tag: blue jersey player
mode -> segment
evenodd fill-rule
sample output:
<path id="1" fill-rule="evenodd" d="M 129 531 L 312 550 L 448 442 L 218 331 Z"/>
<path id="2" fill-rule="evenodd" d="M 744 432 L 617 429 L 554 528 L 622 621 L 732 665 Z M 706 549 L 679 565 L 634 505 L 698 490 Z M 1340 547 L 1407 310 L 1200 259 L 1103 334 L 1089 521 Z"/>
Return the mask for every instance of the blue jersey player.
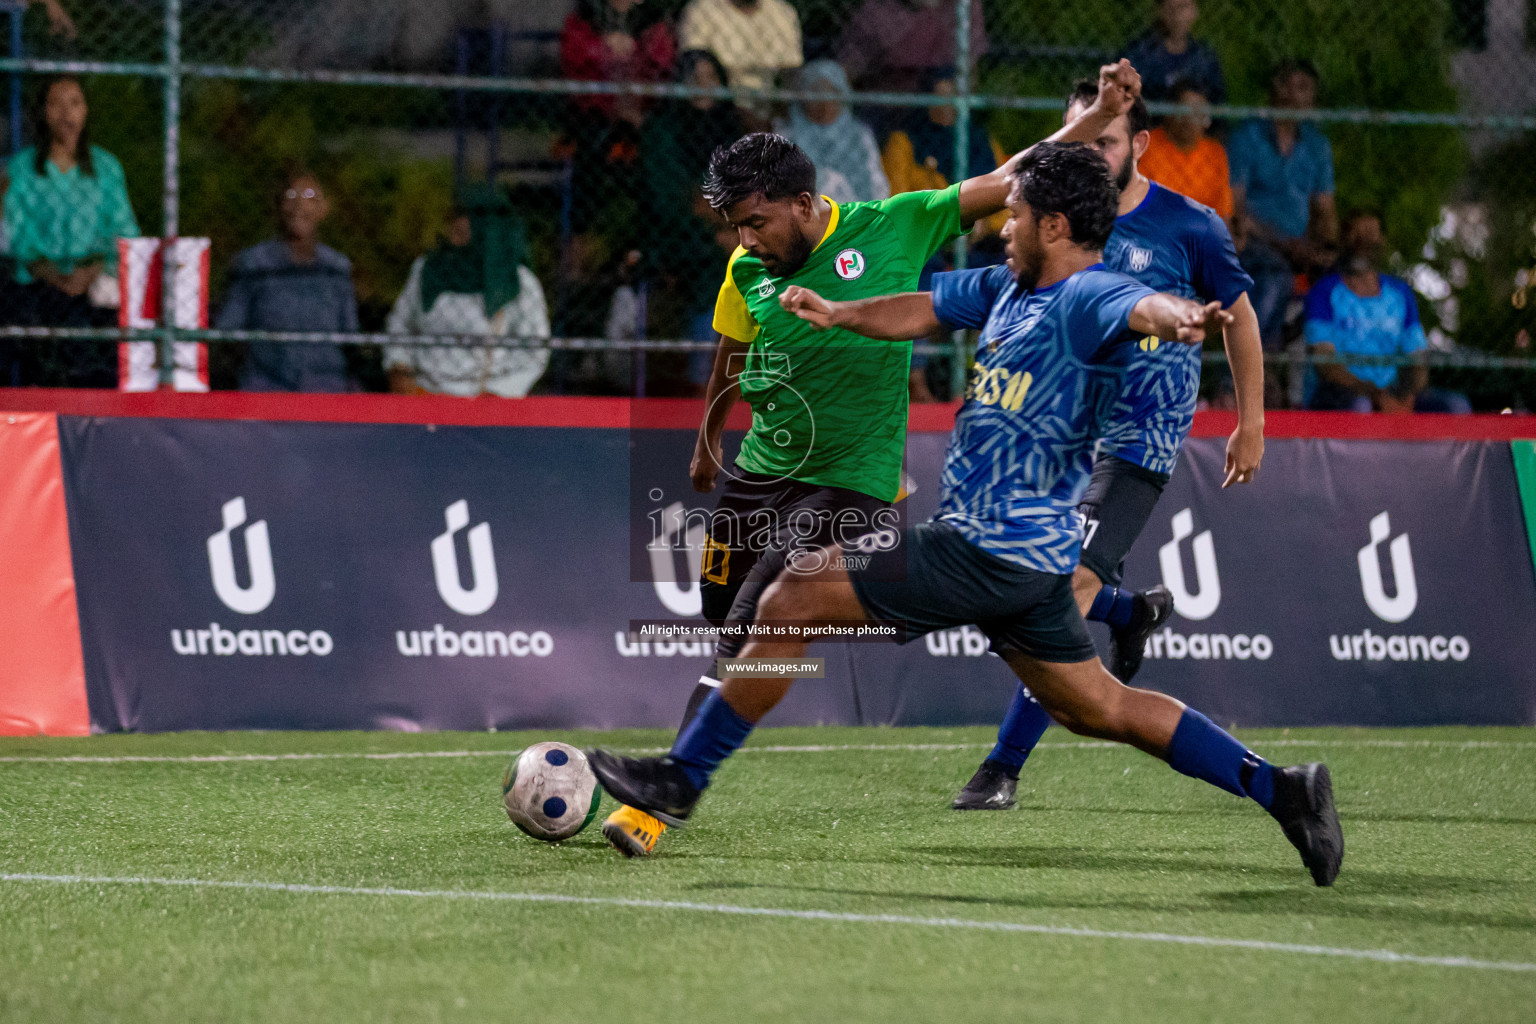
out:
<path id="1" fill-rule="evenodd" d="M 1070 582 L 1082 542 L 1077 506 L 1092 470 L 1092 451 L 1104 412 L 1115 402 L 1144 339 L 1196 342 L 1231 318 L 1220 307 L 1156 292 L 1101 265 L 1102 249 L 1113 227 L 1117 190 L 1102 156 L 1084 144 L 1042 143 L 1025 155 L 1014 169 L 1005 237 L 1008 266 L 936 276 L 934 291 L 832 303 L 801 287 L 787 288 L 780 303 L 816 326 L 838 326 L 876 339 L 899 340 L 948 328 L 982 328 L 981 343 L 946 458 L 940 511 L 934 519 L 903 532 L 885 531 L 850 545 L 861 558 L 836 545 L 806 553 L 787 564 L 761 597 L 744 659 L 803 657 L 810 635 L 879 622 L 901 628 L 903 642 L 935 630 L 975 623 L 1051 716 L 1078 734 L 1130 744 L 1165 761 L 1176 770 L 1256 801 L 1276 818 L 1318 885 L 1331 885 L 1343 861 L 1343 840 L 1324 764 L 1279 768 L 1263 760 L 1202 715 L 1165 694 L 1126 687 L 1097 659 Z M 633 759 L 594 749 L 589 756 L 598 780 L 612 796 L 674 825 L 684 824 L 716 771 L 793 682 L 780 676 L 732 675 L 707 698 L 666 757 Z"/>
<path id="2" fill-rule="evenodd" d="M 1080 506 L 1085 522 L 1085 541 L 1072 586 L 1086 619 L 1108 623 L 1111 637 L 1110 670 L 1123 682 L 1129 682 L 1141 665 L 1146 640 L 1173 612 L 1172 594 L 1161 585 L 1140 593 L 1120 589 L 1124 559 L 1148 521 L 1190 432 L 1200 379 L 1201 353 L 1199 346 L 1152 343 L 1131 360 L 1119 395 L 1103 421 L 1091 479 Z M 1223 333 L 1238 400 L 1238 424 L 1227 445 L 1225 485 L 1250 482 L 1264 453 L 1263 368 L 1259 323 L 1246 293 L 1253 283 L 1240 265 L 1228 229 L 1213 210 L 1147 180 L 1136 167 L 1149 139 L 1149 117 L 1139 97 L 1095 142 L 1119 185 L 1118 217 L 1104 251 L 1104 264 L 1158 291 L 1220 304 L 1233 315 Z M 1049 724 L 1050 718 L 1022 687 L 1015 694 L 999 732 L 997 744 L 952 803 L 956 810 L 1000 810 L 1013 807 L 1020 769 Z M 1098 83 L 1083 79 L 1069 97 L 1065 116 L 1070 120 L 1098 97 Z"/>

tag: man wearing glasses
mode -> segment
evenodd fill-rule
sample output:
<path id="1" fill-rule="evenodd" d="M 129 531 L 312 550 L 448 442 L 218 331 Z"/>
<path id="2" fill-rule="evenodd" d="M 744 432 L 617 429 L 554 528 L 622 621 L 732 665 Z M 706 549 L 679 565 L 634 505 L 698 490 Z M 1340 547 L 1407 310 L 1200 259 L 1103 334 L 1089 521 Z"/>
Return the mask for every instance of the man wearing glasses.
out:
<path id="1" fill-rule="evenodd" d="M 319 182 L 311 173 L 299 172 L 290 176 L 277 197 L 278 237 L 240 252 L 231 264 L 226 297 L 215 324 L 218 329 L 287 332 L 357 333 L 358 329 L 357 307 L 349 259 L 318 241 L 318 231 L 330 208 Z M 241 391 L 343 392 L 356 389 L 349 381 L 344 350 L 338 344 L 251 342 L 238 378 Z"/>

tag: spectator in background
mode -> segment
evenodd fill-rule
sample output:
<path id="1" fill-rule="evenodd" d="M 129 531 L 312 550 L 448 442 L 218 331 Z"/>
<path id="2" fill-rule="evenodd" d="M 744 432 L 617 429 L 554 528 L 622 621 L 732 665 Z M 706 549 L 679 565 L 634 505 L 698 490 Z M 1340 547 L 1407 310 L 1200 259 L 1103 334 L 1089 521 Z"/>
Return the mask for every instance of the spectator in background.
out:
<path id="1" fill-rule="evenodd" d="M 307 170 L 291 174 L 277 199 L 279 237 L 239 252 L 230 267 L 228 291 L 216 322 L 217 329 L 287 332 L 354 333 L 358 330 L 357 306 L 349 259 L 318 241 L 319 228 L 330 208 L 319 181 Z M 241 390 L 263 391 L 338 392 L 354 390 L 348 377 L 346 356 L 340 344 L 255 342 L 249 344 L 239 376 Z"/>
<path id="2" fill-rule="evenodd" d="M 1344 220 L 1341 259 L 1337 271 L 1322 278 L 1307 295 L 1305 331 L 1310 351 L 1318 355 L 1361 356 L 1406 356 L 1424 352 L 1428 348 L 1414 293 L 1408 282 L 1380 271 L 1387 250 L 1379 212 L 1360 209 Z M 1471 412 L 1470 404 L 1464 396 L 1427 388 L 1428 368 L 1418 363 L 1408 366 L 1356 364 L 1317 364 L 1317 385 L 1309 404 L 1312 409 L 1395 412 Z"/>
<path id="3" fill-rule="evenodd" d="M 714 148 L 733 142 L 746 131 L 742 118 L 732 101 L 703 96 L 665 103 L 646 123 L 641 136 L 640 159 L 648 196 L 650 219 L 656 234 L 664 243 L 689 228 L 695 218 L 693 201 Z M 688 50 L 678 58 L 678 82 L 699 88 L 719 88 L 725 86 L 726 72 L 719 60 L 708 50 Z"/>
<path id="4" fill-rule="evenodd" d="M 640 9 L 644 0 L 579 0 L 576 9 L 565 19 L 560 38 L 560 68 L 562 77 L 568 80 L 644 84 L 661 82 L 670 78 L 676 45 L 665 21 L 655 19 L 646 25 Z M 638 126 L 643 116 L 640 98 L 632 96 L 603 95 L 576 97 L 572 104 L 579 110 L 596 114 L 603 123 L 622 119 Z"/>
<path id="5" fill-rule="evenodd" d="M 854 117 L 845 102 L 850 90 L 846 73 L 836 61 L 819 59 L 808 64 L 800 72 L 798 85 L 801 90 L 828 95 L 827 99 L 797 103 L 791 109 L 789 119 L 776 123 L 776 130 L 796 143 L 810 158 L 816 167 L 818 191 L 837 202 L 862 202 L 888 198 L 891 193 L 873 132 L 868 125 Z"/>
<path id="6" fill-rule="evenodd" d="M 58 0 L 28 0 L 28 6 L 36 6 L 40 4 L 45 9 L 52 35 L 66 41 L 74 41 L 78 35 L 77 28 L 67 12 Z"/>
<path id="7" fill-rule="evenodd" d="M 1253 300 L 1266 348 L 1279 348 L 1287 304 L 1296 274 L 1319 272 L 1331 265 L 1337 233 L 1332 152 L 1328 140 L 1310 121 L 1254 119 L 1243 123 L 1229 139 L 1228 150 L 1240 256 L 1244 267 L 1254 279 Z M 1277 66 L 1271 78 L 1270 105 L 1281 109 L 1308 110 L 1315 106 L 1318 78 L 1315 68 L 1307 61 L 1286 61 Z"/>
<path id="8" fill-rule="evenodd" d="M 71 327 L 105 326 L 115 323 L 115 313 L 106 308 L 116 297 L 117 239 L 139 235 L 120 163 L 107 151 L 90 144 L 87 101 L 78 79 L 61 77 L 48 82 L 41 95 L 34 128 L 37 145 L 20 150 L 9 162 L 4 214 L 20 308 L 11 319 L 32 326 Z M 116 386 L 116 346 L 110 342 L 60 341 L 29 346 L 38 361 L 27 373 L 28 382 L 61 386 Z"/>
<path id="9" fill-rule="evenodd" d="M 908 111 L 887 140 L 881 158 L 893 194 L 948 187 L 956 179 L 955 155 L 956 108 L 945 103 Z M 973 115 L 969 129 L 967 177 L 988 172 L 1003 162 L 1007 157 L 988 133 L 981 119 Z M 1009 215 L 1006 210 L 975 224 L 969 238 L 977 247 L 969 253 L 968 264 L 973 267 L 1001 261 L 999 234 Z M 913 352 L 908 392 L 913 403 L 937 401 L 929 382 L 929 359 L 924 353 Z M 955 95 L 954 67 L 942 67 L 926 72 L 918 84 L 919 91 L 944 96 Z M 922 270 L 919 289 L 925 291 L 933 274 L 951 269 L 953 260 L 946 249 L 932 256 Z M 947 372 L 943 365 L 934 365 L 937 373 Z"/>
<path id="10" fill-rule="evenodd" d="M 633 245 L 636 226 L 630 222 L 632 212 L 614 213 L 612 199 L 632 195 L 637 189 L 640 131 L 647 107 L 640 97 L 610 95 L 572 98 L 565 132 L 572 154 L 573 229 L 578 237 L 570 257 L 577 265 L 566 270 L 585 276 L 594 246 L 591 233 L 598 228 L 613 235 L 618 246 Z M 671 76 L 676 46 L 667 23 L 653 18 L 648 25 L 640 0 L 580 0 L 576 9 L 566 18 L 560 40 L 560 64 L 563 77 L 573 80 L 656 84 Z"/>
<path id="11" fill-rule="evenodd" d="M 778 72 L 800 67 L 804 62 L 799 15 L 785 0 L 690 0 L 682 15 L 679 29 L 680 45 L 683 50 L 703 49 L 712 52 L 727 70 L 730 86 L 752 89 L 771 88 Z"/>
<path id="12" fill-rule="evenodd" d="M 543 373 L 550 357 L 547 349 L 495 346 L 494 338 L 548 339 L 550 331 L 546 302 L 538 278 L 528 269 L 524 227 L 508 200 L 492 186 L 478 186 L 464 194 L 449 215 L 440 245 L 412 263 L 409 278 L 389 317 L 387 327 L 390 334 L 481 336 L 484 343 L 434 347 L 391 345 L 384 352 L 392 393 L 429 393 L 471 397 L 488 394 L 509 398 L 523 397 Z"/>
<path id="13" fill-rule="evenodd" d="M 923 81 L 947 68 L 948 72 L 941 77 L 952 78 L 957 62 L 955 42 L 958 0 L 864 0 L 851 16 L 838 49 L 838 59 L 861 90 L 899 92 L 923 91 Z M 980 0 L 970 0 L 970 54 L 973 62 L 987 51 L 987 40 Z"/>
<path id="14" fill-rule="evenodd" d="M 1207 134 L 1211 124 L 1208 101 L 1198 84 L 1183 80 L 1173 88 L 1173 99 L 1183 105 L 1181 112 L 1166 119 L 1162 125 L 1151 132 L 1147 150 L 1138 163 L 1140 171 L 1150 179 L 1211 208 L 1230 225 L 1235 212 L 1227 153 L 1221 143 Z"/>
<path id="15" fill-rule="evenodd" d="M 668 287 L 682 299 L 682 314 L 689 340 L 714 342 L 712 315 L 724 262 L 737 243 L 733 239 L 722 254 L 715 239 L 724 223 L 702 200 L 700 186 L 713 149 L 737 140 L 747 129 L 733 102 L 703 96 L 666 103 L 647 121 L 641 137 L 641 163 L 648 193 L 649 221 L 657 252 L 665 255 L 659 270 L 670 279 Z M 718 59 L 707 50 L 688 50 L 678 58 L 678 81 L 700 88 L 724 87 L 728 75 Z M 712 366 L 712 350 L 689 354 L 686 375 L 690 383 L 701 387 L 706 383 Z"/>
<path id="16" fill-rule="evenodd" d="M 888 138 L 882 154 L 882 163 L 893 194 L 948 187 L 955 179 L 955 127 L 958 119 L 956 108 L 947 103 L 908 112 Z M 970 124 L 967 175 L 972 176 L 993 170 L 1007 158 L 1002 150 L 990 137 L 981 118 L 973 115 Z M 927 71 L 918 84 L 919 91 L 948 97 L 955 94 L 954 68 L 947 67 Z M 1008 218 L 1006 211 L 981 223 L 995 233 Z"/>
<path id="17" fill-rule="evenodd" d="M 1149 30 L 1127 45 L 1123 56 L 1131 61 L 1142 77 L 1144 99 L 1151 101 L 1175 100 L 1174 85 L 1182 80 L 1195 84 L 1209 101 L 1218 104 L 1225 103 L 1227 95 L 1224 77 L 1219 59 L 1212 47 L 1191 37 L 1191 32 L 1199 14 L 1197 0 L 1157 0 L 1155 18 Z"/>

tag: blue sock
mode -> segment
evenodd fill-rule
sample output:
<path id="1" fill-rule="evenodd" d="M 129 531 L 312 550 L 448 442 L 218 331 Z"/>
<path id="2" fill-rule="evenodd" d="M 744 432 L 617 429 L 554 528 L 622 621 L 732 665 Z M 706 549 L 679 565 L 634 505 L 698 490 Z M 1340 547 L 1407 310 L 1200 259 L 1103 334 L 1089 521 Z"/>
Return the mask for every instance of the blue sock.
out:
<path id="1" fill-rule="evenodd" d="M 715 769 L 743 743 L 754 727 L 733 710 L 716 688 L 702 702 L 692 720 L 676 739 L 670 755 L 683 769 L 692 783 L 701 791 L 706 788 Z"/>
<path id="2" fill-rule="evenodd" d="M 1252 798 L 1267 810 L 1271 808 L 1274 796 L 1274 767 L 1244 747 L 1240 742 L 1197 711 L 1186 707 L 1167 750 L 1166 762 L 1180 773 L 1208 782 L 1236 795 Z"/>
<path id="3" fill-rule="evenodd" d="M 1100 621 L 1117 628 L 1122 628 L 1130 623 L 1134 608 L 1135 592 L 1104 584 L 1096 596 L 1085 618 L 1089 621 Z"/>
<path id="4" fill-rule="evenodd" d="M 999 729 L 997 743 L 987 759 L 1012 769 L 1015 778 L 1031 752 L 1052 720 L 1039 704 L 1021 685 L 1017 689 L 1003 722 Z"/>

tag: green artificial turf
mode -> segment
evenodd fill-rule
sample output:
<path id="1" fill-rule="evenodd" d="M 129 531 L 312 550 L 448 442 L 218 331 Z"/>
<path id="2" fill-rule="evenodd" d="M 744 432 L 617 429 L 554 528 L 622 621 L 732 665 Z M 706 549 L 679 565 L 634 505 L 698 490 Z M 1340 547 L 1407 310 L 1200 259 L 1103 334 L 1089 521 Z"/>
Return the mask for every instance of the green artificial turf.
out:
<path id="1" fill-rule="evenodd" d="M 946 805 L 984 753 L 987 730 L 763 729 L 751 745 L 888 745 L 888 750 L 744 751 L 725 766 L 687 831 L 668 833 L 654 859 L 626 862 L 605 846 L 596 826 L 564 845 L 540 845 L 513 829 L 498 803 L 503 756 L 163 762 L 0 762 L 0 874 L 273 882 L 414 891 L 378 894 L 269 891 L 116 881 L 0 880 L 0 1021 L 658 1021 L 1532 1021 L 1536 1009 L 1536 730 L 1506 729 L 1248 731 L 1242 738 L 1276 762 L 1328 761 L 1348 841 L 1344 869 L 1335 889 L 1316 890 L 1276 826 L 1259 810 L 1129 749 L 1079 745 L 1055 728 L 1027 767 L 1015 812 L 955 814 Z M 605 734 L 211 734 L 0 740 L 0 758 L 512 750 L 536 737 L 635 748 L 663 743 L 662 733 Z M 914 917 L 1281 943 L 1526 965 L 1526 970 L 1390 962 L 1258 948 L 1180 944 L 1128 937 L 1002 932 L 924 923 Z M 553 894 L 694 904 L 701 909 L 451 898 L 446 892 Z M 866 914 L 858 920 L 745 916 L 703 906 Z"/>

